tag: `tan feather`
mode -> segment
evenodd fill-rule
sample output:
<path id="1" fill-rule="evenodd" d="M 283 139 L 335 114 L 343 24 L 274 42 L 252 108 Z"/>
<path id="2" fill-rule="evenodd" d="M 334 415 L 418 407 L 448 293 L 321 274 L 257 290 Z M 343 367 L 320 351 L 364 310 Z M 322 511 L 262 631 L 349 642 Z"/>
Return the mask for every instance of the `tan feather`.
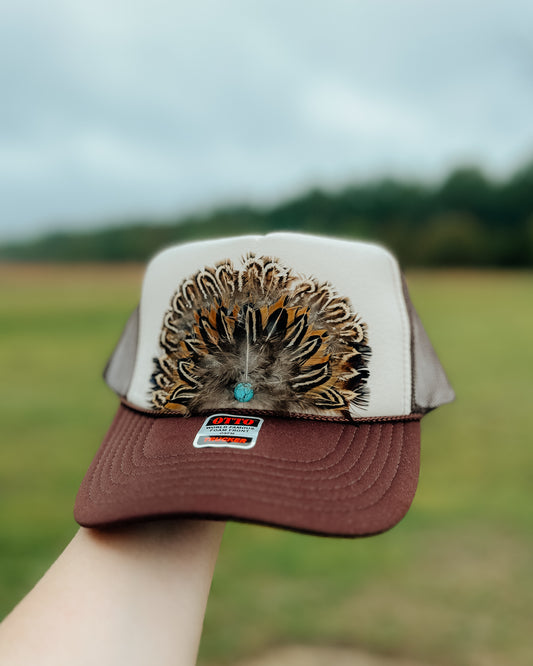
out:
<path id="1" fill-rule="evenodd" d="M 155 409 L 184 414 L 239 406 L 259 410 L 272 410 L 279 413 L 348 414 L 352 405 L 363 409 L 367 401 L 368 362 L 370 355 L 366 326 L 352 310 L 348 301 L 337 294 L 331 285 L 317 282 L 313 277 L 299 277 L 276 259 L 248 254 L 237 269 L 229 260 L 202 269 L 179 285 L 164 316 L 160 340 L 163 353 L 155 362 L 151 399 Z M 241 383 L 252 384 L 253 398 L 245 404 L 238 402 L 236 387 Z"/>

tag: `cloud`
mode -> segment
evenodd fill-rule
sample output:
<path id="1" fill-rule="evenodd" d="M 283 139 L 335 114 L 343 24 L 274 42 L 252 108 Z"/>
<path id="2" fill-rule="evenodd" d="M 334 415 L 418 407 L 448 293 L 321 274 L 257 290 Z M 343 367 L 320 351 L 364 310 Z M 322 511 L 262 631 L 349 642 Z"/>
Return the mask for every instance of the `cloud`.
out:
<path id="1" fill-rule="evenodd" d="M 84 4 L 53 0 L 45 5 L 23 0 L 0 9 L 0 57 L 5 64 L 0 77 L 4 100 L 0 110 L 0 238 L 56 226 L 75 226 L 134 215 L 163 215 L 241 198 L 272 199 L 310 183 L 330 184 L 381 173 L 434 176 L 458 161 L 478 159 L 494 170 L 507 170 L 528 156 L 533 144 L 531 69 L 531 47 L 527 28 L 533 18 L 533 5 L 523 0 L 469 1 L 384 0 L 280 1 L 210 0 L 200 3 L 175 3 L 164 0 L 98 0 Z"/>

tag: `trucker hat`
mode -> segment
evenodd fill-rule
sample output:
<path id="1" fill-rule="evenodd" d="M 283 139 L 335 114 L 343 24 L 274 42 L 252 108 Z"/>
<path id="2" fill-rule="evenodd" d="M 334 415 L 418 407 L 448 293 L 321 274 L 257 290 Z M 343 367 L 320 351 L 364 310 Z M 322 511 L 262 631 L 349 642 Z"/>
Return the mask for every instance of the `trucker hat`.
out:
<path id="1" fill-rule="evenodd" d="M 188 243 L 167 248 L 153 258 L 146 269 L 139 306 L 130 317 L 104 372 L 105 380 L 120 398 L 119 409 L 82 483 L 75 503 L 75 518 L 82 526 L 97 527 L 145 519 L 180 516 L 252 522 L 323 535 L 360 536 L 383 532 L 397 523 L 407 512 L 415 493 L 419 473 L 421 416 L 436 407 L 453 400 L 454 393 L 411 302 L 396 258 L 379 245 L 293 233 L 270 233 Z"/>

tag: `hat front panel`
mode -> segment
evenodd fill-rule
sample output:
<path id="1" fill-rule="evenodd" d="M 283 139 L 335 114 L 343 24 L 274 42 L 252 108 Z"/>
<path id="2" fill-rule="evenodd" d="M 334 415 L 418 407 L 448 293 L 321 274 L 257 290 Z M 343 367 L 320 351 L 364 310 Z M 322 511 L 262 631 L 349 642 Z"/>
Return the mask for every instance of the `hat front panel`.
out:
<path id="1" fill-rule="evenodd" d="M 142 291 L 137 358 L 126 400 L 143 409 L 172 411 L 185 414 L 203 410 L 237 407 L 244 402 L 247 408 L 282 412 L 335 415 L 347 412 L 353 417 L 393 416 L 411 413 L 410 330 L 397 264 L 388 252 L 377 246 L 294 234 L 271 234 L 264 237 L 244 237 L 176 246 L 158 255 L 148 267 Z"/>

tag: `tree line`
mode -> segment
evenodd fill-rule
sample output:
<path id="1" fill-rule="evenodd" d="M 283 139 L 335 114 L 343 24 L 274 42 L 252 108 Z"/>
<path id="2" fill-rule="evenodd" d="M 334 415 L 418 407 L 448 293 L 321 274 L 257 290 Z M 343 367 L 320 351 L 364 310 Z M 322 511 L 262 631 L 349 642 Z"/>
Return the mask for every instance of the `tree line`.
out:
<path id="1" fill-rule="evenodd" d="M 382 242 L 397 254 L 405 266 L 527 267 L 533 265 L 533 160 L 501 181 L 490 178 L 478 167 L 458 167 L 436 184 L 390 178 L 349 185 L 334 191 L 316 188 L 272 206 L 237 205 L 218 208 L 204 214 L 182 216 L 166 223 L 144 220 L 118 227 L 82 232 L 55 232 L 30 241 L 0 245 L 0 259 L 35 261 L 144 261 L 165 245 L 192 240 L 281 230 L 306 232 Z"/>

